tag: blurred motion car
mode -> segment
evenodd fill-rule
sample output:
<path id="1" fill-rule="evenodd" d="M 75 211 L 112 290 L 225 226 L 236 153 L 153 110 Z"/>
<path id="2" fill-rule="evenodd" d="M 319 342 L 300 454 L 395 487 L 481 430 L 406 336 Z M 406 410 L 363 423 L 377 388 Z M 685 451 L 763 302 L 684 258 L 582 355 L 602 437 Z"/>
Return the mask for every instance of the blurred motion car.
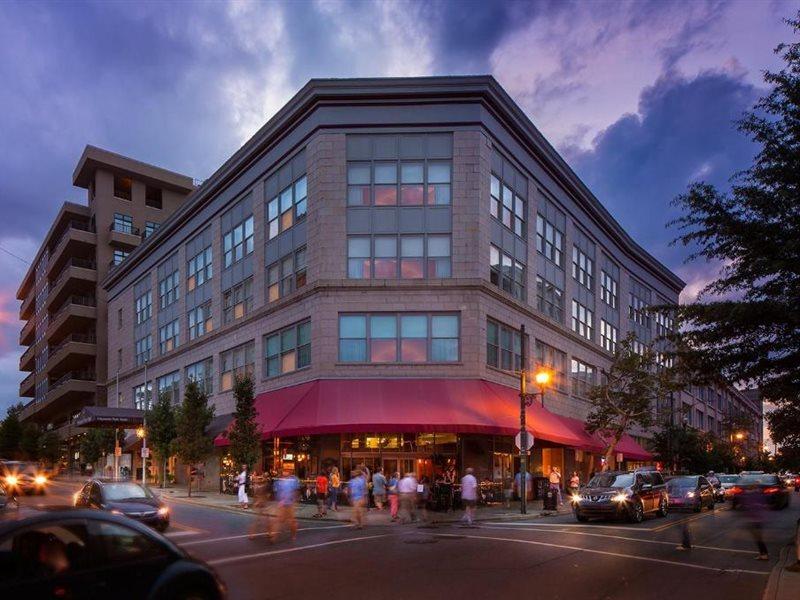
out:
<path id="1" fill-rule="evenodd" d="M 36 463 L 19 461 L 2 461 L 0 464 L 0 476 L 8 492 L 31 494 L 45 494 L 49 480 L 46 474 Z"/>
<path id="2" fill-rule="evenodd" d="M 742 494 L 759 494 L 767 507 L 779 510 L 789 506 L 790 498 L 790 492 L 782 478 L 774 474 L 746 474 L 739 477 L 735 486 L 731 489 L 732 503 L 732 508 L 737 509 L 741 503 Z"/>
<path id="3" fill-rule="evenodd" d="M 18 521 L 0 522 L 0 598 L 55 598 L 86 599 L 111 598 L 118 600 L 136 599 L 165 600 L 223 600 L 226 594 L 225 588 L 211 568 L 203 562 L 191 558 L 167 539 L 144 525 L 117 515 L 91 510 L 51 511 Z"/>
<path id="4" fill-rule="evenodd" d="M 713 487 L 706 477 L 697 475 L 690 475 L 686 476 L 678 476 L 667 479 L 666 485 L 670 508 L 685 508 L 700 512 L 703 507 L 713 510 L 715 503 L 715 496 Z"/>
<path id="5" fill-rule="evenodd" d="M 731 474 L 718 474 L 717 477 L 719 479 L 725 500 L 729 499 L 731 496 L 730 490 L 734 487 L 739 478 L 739 475 Z"/>
<path id="6" fill-rule="evenodd" d="M 663 516 L 667 515 L 668 503 L 666 488 L 661 474 L 656 471 L 610 472 L 597 473 L 579 492 L 572 500 L 575 517 L 580 522 L 585 522 L 592 518 L 624 518 L 637 523 L 642 521 L 646 514 L 653 513 Z"/>
<path id="7" fill-rule="evenodd" d="M 96 478 L 87 482 L 73 497 L 75 507 L 97 509 L 124 516 L 136 520 L 163 532 L 169 527 L 170 519 L 170 513 L 168 507 L 147 487 L 131 481 Z"/>

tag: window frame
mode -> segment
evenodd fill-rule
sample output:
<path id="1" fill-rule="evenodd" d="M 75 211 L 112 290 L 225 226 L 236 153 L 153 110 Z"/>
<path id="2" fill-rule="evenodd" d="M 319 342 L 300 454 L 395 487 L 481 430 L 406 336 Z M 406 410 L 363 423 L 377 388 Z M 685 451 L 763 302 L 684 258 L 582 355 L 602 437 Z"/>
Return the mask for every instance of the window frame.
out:
<path id="1" fill-rule="evenodd" d="M 152 359 L 152 334 L 149 333 L 144 336 L 136 340 L 135 341 L 135 363 L 137 367 L 141 366 Z"/>
<path id="2" fill-rule="evenodd" d="M 222 292 L 222 311 L 223 313 L 222 324 L 227 325 L 245 317 L 252 312 L 254 303 L 253 288 L 254 277 L 250 276 Z M 239 306 L 241 306 L 242 314 L 237 317 L 236 312 Z"/>
<path id="3" fill-rule="evenodd" d="M 581 398 L 588 398 L 589 390 L 596 385 L 597 371 L 596 367 L 573 356 L 571 357 L 570 366 L 571 392 L 573 396 Z M 585 373 L 585 377 L 581 377 L 581 373 Z"/>
<path id="4" fill-rule="evenodd" d="M 274 239 L 284 232 L 290 229 L 307 217 L 308 185 L 307 172 L 299 177 L 271 198 L 265 201 L 266 234 L 265 236 L 268 241 Z M 283 197 L 288 191 L 291 195 L 289 204 L 285 209 L 283 206 Z M 286 215 L 291 215 L 291 223 L 285 226 L 284 219 Z M 302 189 L 302 196 L 297 190 Z"/>
<path id="5" fill-rule="evenodd" d="M 173 272 L 160 279 L 158 283 L 159 295 L 159 307 L 161 311 L 179 300 L 180 296 L 180 270 L 176 268 Z"/>
<path id="6" fill-rule="evenodd" d="M 528 203 L 527 199 L 517 192 L 513 185 L 509 184 L 503 177 L 492 170 L 490 174 L 490 216 L 508 230 L 523 240 L 527 238 L 527 223 Z M 506 202 L 506 190 L 510 190 L 510 207 Z M 508 212 L 508 225 L 504 220 Z"/>
<path id="7" fill-rule="evenodd" d="M 571 306 L 571 330 L 586 340 L 592 341 L 594 333 L 594 311 L 573 298 Z"/>
<path id="8" fill-rule="evenodd" d="M 572 261 L 572 276 L 574 280 L 589 291 L 593 291 L 594 287 L 594 259 L 575 244 L 573 244 Z"/>
<path id="9" fill-rule="evenodd" d="M 525 302 L 527 298 L 527 281 L 528 277 L 526 264 L 519 261 L 514 257 L 510 255 L 494 244 L 490 244 L 489 265 L 491 283 L 515 299 Z M 509 278 L 506 269 L 510 267 L 511 276 Z M 495 265 L 494 261 L 495 252 L 497 255 L 498 261 Z M 509 265 L 505 265 L 505 259 L 508 259 Z M 519 274 L 520 280 L 516 279 Z"/>
<path id="10" fill-rule="evenodd" d="M 565 303 L 565 296 L 564 291 L 542 276 L 537 274 L 536 279 L 536 294 L 537 302 L 536 307 L 538 311 L 547 317 L 559 323 L 564 323 Z M 560 304 L 555 302 L 555 300 L 560 299 Z"/>
<path id="11" fill-rule="evenodd" d="M 286 374 L 293 373 L 310 368 L 311 364 L 311 320 L 308 318 L 301 321 L 266 334 L 262 338 L 262 359 L 263 363 L 262 370 L 263 379 L 272 379 Z M 293 330 L 294 342 L 290 347 L 284 347 L 284 336 Z M 293 368 L 284 371 L 284 359 L 289 356 L 293 356 Z M 277 352 L 272 353 L 270 347 L 270 340 L 277 340 Z M 304 329 L 308 337 L 305 342 L 301 344 L 301 334 Z M 277 372 L 271 373 L 271 364 L 277 364 Z M 301 364 L 301 353 L 305 354 L 306 360 Z"/>
<path id="12" fill-rule="evenodd" d="M 135 299 L 135 304 L 134 308 L 135 314 L 135 324 L 140 325 L 149 321 L 152 317 L 152 290 L 148 290 Z M 143 300 L 141 304 L 139 300 Z M 142 316 L 145 314 L 146 312 L 146 316 Z"/>
<path id="13" fill-rule="evenodd" d="M 486 364 L 491 367 L 511 373 L 518 373 L 522 367 L 522 345 L 528 340 L 523 340 L 521 331 L 487 316 L 486 339 Z M 491 340 L 491 331 L 494 327 L 496 332 L 495 343 Z M 494 353 L 497 360 L 493 363 L 490 359 Z M 511 343 L 509 348 L 504 343 L 504 338 Z M 506 364 L 505 357 L 510 358 Z M 509 364 L 510 368 L 504 365 Z"/>
<path id="14" fill-rule="evenodd" d="M 254 340 L 250 340 L 220 353 L 220 392 L 226 392 L 232 390 L 234 381 L 236 375 L 246 374 L 254 378 L 255 364 L 255 347 Z M 236 364 L 238 356 L 242 356 L 242 364 L 238 366 Z M 226 369 L 226 361 L 230 361 L 230 369 Z M 229 385 L 226 385 L 226 375 L 229 374 Z M 248 352 L 250 361 L 248 363 Z"/>
<path id="15" fill-rule="evenodd" d="M 347 207 L 382 207 L 419 206 L 453 206 L 453 158 L 378 159 L 348 160 L 346 168 L 346 182 L 347 188 L 346 203 Z M 403 166 L 422 165 L 422 178 L 418 181 L 403 181 L 404 173 Z M 394 166 L 394 181 L 376 181 L 376 167 L 383 167 L 389 165 Z M 448 181 L 431 181 L 431 166 L 444 165 L 448 166 Z M 376 189 L 394 189 L 394 202 L 376 202 Z M 421 202 L 404 202 L 404 188 L 408 191 L 417 187 L 421 188 Z M 351 170 L 368 168 L 369 174 L 367 182 L 351 180 Z M 447 191 L 447 202 L 437 202 L 439 189 Z M 357 195 L 352 192 L 360 192 L 361 202 L 352 201 Z M 368 196 L 368 201 L 364 202 L 365 192 Z"/>
<path id="16" fill-rule="evenodd" d="M 213 322 L 212 301 L 209 300 L 187 311 L 187 328 L 189 341 L 199 338 L 213 330 Z M 197 315 L 199 310 L 206 317 L 198 321 Z M 194 325 L 192 322 L 192 316 L 194 316 Z"/>
<path id="17" fill-rule="evenodd" d="M 173 350 L 177 349 L 180 345 L 180 319 L 177 318 L 160 327 L 158 331 L 159 341 L 159 355 L 163 355 Z"/>
<path id="18" fill-rule="evenodd" d="M 289 295 L 307 284 L 307 247 L 304 245 L 266 266 L 265 278 L 266 282 L 266 303 L 274 302 Z M 285 269 L 286 261 L 292 258 L 292 268 L 288 274 Z"/>
<path id="19" fill-rule="evenodd" d="M 452 233 L 436 233 L 425 232 L 417 233 L 352 234 L 347 236 L 347 279 L 364 280 L 384 279 L 389 280 L 435 280 L 452 278 L 452 258 L 453 250 Z M 367 240 L 369 244 L 369 256 L 351 256 L 351 241 Z M 404 256 L 404 241 L 420 239 L 422 247 L 422 255 L 412 254 Z M 431 240 L 447 238 L 448 255 L 431 254 Z M 393 262 L 394 277 L 377 276 L 378 264 L 380 260 Z M 394 255 L 377 256 L 377 250 L 378 242 L 393 240 L 394 244 Z M 419 261 L 421 277 L 404 277 L 404 264 L 413 264 L 412 261 Z M 367 277 L 358 277 L 352 274 L 356 271 L 351 270 L 351 264 L 358 263 L 362 268 L 361 273 L 367 261 L 369 265 L 369 273 Z M 446 275 L 438 275 L 438 266 L 440 261 L 446 265 Z"/>
<path id="20" fill-rule="evenodd" d="M 543 215 L 537 211 L 536 224 L 536 251 L 560 269 L 564 270 L 564 248 L 566 236 L 565 233 L 558 229 L 556 225 L 550 221 Z M 553 230 L 552 240 L 548 240 L 548 231 Z"/>
<path id="21" fill-rule="evenodd" d="M 208 396 L 213 395 L 214 381 L 213 356 L 187 365 L 184 369 L 184 385 L 191 381 L 195 381 L 200 389 Z M 195 376 L 198 366 L 202 366 L 203 372 L 203 378 L 198 378 Z"/>
<path id="22" fill-rule="evenodd" d="M 209 281 L 213 278 L 213 247 L 209 245 L 193 256 L 187 262 L 187 293 L 195 289 Z"/>
<path id="23" fill-rule="evenodd" d="M 222 234 L 222 249 L 223 259 L 222 264 L 224 269 L 230 268 L 254 252 L 254 216 L 252 213 L 244 218 L 227 231 Z M 236 243 L 236 234 L 240 231 L 241 240 Z M 241 256 L 236 257 L 238 248 L 241 252 Z M 248 223 L 250 231 L 248 235 Z"/>

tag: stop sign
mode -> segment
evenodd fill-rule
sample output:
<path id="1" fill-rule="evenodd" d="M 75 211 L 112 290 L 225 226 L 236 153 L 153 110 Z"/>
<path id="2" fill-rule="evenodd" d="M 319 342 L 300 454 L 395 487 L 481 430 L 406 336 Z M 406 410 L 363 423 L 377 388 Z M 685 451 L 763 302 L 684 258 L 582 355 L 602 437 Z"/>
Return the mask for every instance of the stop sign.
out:
<path id="1" fill-rule="evenodd" d="M 515 446 L 521 450 L 528 451 L 533 447 L 534 443 L 534 436 L 532 432 L 528 431 L 524 432 L 520 431 L 517 434 L 515 438 Z"/>

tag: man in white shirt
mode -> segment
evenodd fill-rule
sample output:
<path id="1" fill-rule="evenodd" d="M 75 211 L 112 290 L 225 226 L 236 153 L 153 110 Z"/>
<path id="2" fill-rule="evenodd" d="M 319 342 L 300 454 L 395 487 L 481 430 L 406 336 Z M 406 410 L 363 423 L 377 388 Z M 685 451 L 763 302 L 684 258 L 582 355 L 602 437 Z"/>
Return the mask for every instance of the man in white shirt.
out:
<path id="1" fill-rule="evenodd" d="M 400 519 L 401 523 L 405 523 L 411 520 L 416 520 L 416 509 L 417 481 L 413 473 L 409 472 L 398 482 L 398 488 L 400 508 Z"/>
<path id="2" fill-rule="evenodd" d="M 247 466 L 242 464 L 242 470 L 237 477 L 238 495 L 238 500 L 242 509 L 247 509 L 249 504 L 249 500 L 246 493 L 247 473 Z"/>
<path id="3" fill-rule="evenodd" d="M 472 526 L 474 518 L 478 495 L 478 486 L 476 478 L 474 477 L 472 468 L 467 468 L 465 476 L 461 480 L 461 498 L 465 508 L 465 513 L 462 521 L 466 522 L 468 526 Z"/>

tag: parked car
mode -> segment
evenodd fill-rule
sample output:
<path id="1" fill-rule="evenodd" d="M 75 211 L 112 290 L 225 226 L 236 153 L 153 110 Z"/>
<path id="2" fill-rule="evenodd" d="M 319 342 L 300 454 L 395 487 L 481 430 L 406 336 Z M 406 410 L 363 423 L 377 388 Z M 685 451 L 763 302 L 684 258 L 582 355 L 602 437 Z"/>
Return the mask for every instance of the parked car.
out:
<path id="1" fill-rule="evenodd" d="M 69 510 L 43 513 L 23 520 L 0 523 L 0 598 L 61 598 L 82 599 L 113 598 L 117 600 L 137 599 L 222 600 L 227 592 L 210 566 L 190 557 L 171 542 L 151 529 L 124 517 L 93 510 Z"/>
<path id="2" fill-rule="evenodd" d="M 732 499 L 732 508 L 736 509 L 739 507 L 742 494 L 753 493 L 761 494 L 766 506 L 773 509 L 783 509 L 789 506 L 790 498 L 790 493 L 789 489 L 781 478 L 774 474 L 750 474 L 739 477 L 735 486 L 731 489 Z"/>
<path id="3" fill-rule="evenodd" d="M 125 516 L 149 525 L 162 532 L 168 528 L 170 520 L 169 508 L 147 487 L 131 481 L 122 481 L 97 478 L 87 482 L 74 496 L 74 506 L 82 508 L 93 508 Z"/>
<path id="4" fill-rule="evenodd" d="M 669 479 L 666 484 L 670 508 L 688 508 L 700 513 L 703 507 L 713 510 L 715 503 L 715 494 L 713 486 L 706 477 L 697 475 L 690 475 L 688 476 L 678 476 Z"/>
<path id="5" fill-rule="evenodd" d="M 49 480 L 47 476 L 37 464 L 29 462 L 17 461 L 2 461 L 0 464 L 0 477 L 8 490 L 18 493 L 31 494 L 45 494 Z"/>
<path id="6" fill-rule="evenodd" d="M 658 471 L 635 471 L 633 472 L 603 472 L 596 475 L 582 488 L 573 503 L 573 509 L 576 519 L 580 522 L 585 522 L 592 518 L 625 518 L 636 523 L 641 522 L 647 514 L 654 513 L 664 517 L 668 510 L 668 499 L 664 480 Z"/>

